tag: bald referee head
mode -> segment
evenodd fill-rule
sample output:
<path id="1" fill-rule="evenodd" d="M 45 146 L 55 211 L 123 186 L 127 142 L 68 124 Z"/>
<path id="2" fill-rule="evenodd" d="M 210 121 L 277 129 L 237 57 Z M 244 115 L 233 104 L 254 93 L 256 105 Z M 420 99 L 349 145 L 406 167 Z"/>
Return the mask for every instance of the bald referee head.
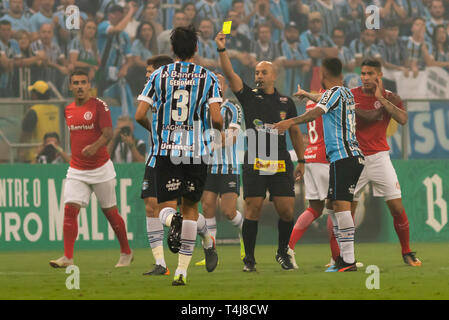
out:
<path id="1" fill-rule="evenodd" d="M 256 65 L 255 72 L 255 81 L 257 88 L 262 90 L 269 94 L 274 92 L 275 84 L 277 75 L 277 71 L 275 65 L 268 61 L 261 61 Z"/>

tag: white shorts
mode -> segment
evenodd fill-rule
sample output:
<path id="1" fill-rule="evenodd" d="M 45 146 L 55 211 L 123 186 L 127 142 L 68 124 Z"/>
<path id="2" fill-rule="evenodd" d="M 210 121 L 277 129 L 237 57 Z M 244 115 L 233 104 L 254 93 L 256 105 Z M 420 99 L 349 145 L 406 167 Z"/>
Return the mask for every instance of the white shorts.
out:
<path id="1" fill-rule="evenodd" d="M 324 200 L 327 198 L 329 187 L 329 164 L 323 163 L 306 163 L 305 166 L 304 182 L 305 184 L 305 198 L 308 200 Z"/>
<path id="2" fill-rule="evenodd" d="M 117 205 L 115 189 L 116 183 L 116 174 L 112 163 L 110 160 L 102 166 L 93 170 L 80 170 L 70 167 L 68 170 L 64 187 L 64 203 L 75 203 L 85 208 L 89 203 L 92 192 L 94 192 L 100 204 L 101 208 L 110 208 Z"/>
<path id="3" fill-rule="evenodd" d="M 378 197 L 384 197 L 384 201 L 401 198 L 401 191 L 396 172 L 392 164 L 388 150 L 368 156 L 365 156 L 365 165 L 357 184 L 354 195 L 354 201 L 359 201 L 363 188 L 370 182 L 372 183 L 373 191 L 373 196 Z"/>

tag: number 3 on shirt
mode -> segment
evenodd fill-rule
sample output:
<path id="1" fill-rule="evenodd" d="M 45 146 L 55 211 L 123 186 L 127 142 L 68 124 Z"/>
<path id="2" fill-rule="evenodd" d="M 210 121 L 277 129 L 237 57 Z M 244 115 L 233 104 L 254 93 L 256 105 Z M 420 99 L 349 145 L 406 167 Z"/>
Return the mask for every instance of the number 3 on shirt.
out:
<path id="1" fill-rule="evenodd" d="M 176 90 L 174 93 L 173 97 L 176 101 L 177 99 L 176 109 L 172 110 L 171 114 L 173 121 L 182 122 L 186 121 L 188 114 L 189 92 L 186 90 Z"/>

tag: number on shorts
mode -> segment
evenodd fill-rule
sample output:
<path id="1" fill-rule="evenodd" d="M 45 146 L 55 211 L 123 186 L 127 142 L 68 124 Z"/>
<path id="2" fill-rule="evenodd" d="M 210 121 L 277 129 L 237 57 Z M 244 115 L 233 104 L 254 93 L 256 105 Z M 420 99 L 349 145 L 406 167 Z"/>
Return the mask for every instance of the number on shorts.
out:
<path id="1" fill-rule="evenodd" d="M 308 123 L 308 131 L 310 143 L 312 144 L 316 143 L 319 137 L 318 138 L 318 134 L 316 130 L 316 120 L 314 120 Z"/>
<path id="2" fill-rule="evenodd" d="M 173 98 L 177 100 L 176 109 L 172 111 L 171 115 L 173 120 L 176 121 L 183 122 L 187 120 L 188 114 L 189 92 L 186 90 L 176 90 L 174 93 Z M 179 109 L 181 112 L 181 114 L 179 114 Z"/>

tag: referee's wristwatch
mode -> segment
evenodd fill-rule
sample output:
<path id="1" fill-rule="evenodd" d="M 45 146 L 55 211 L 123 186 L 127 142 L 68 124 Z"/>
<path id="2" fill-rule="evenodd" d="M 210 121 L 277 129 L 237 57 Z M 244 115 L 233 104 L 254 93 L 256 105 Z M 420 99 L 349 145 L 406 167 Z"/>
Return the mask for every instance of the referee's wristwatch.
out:
<path id="1" fill-rule="evenodd" d="M 304 163 L 305 165 L 306 161 L 305 159 L 304 159 L 298 159 L 298 163 Z"/>
<path id="2" fill-rule="evenodd" d="M 217 48 L 217 52 L 222 52 L 226 51 L 226 50 L 225 46 L 224 48 Z"/>

